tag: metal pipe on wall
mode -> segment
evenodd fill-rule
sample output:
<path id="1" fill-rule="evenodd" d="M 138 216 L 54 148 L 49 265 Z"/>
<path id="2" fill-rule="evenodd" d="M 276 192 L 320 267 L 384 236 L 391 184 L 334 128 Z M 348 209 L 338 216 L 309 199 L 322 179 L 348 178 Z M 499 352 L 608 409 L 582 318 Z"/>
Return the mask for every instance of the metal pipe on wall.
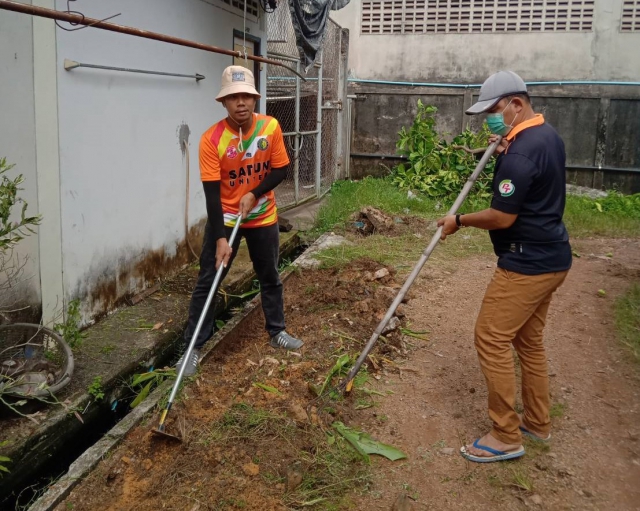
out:
<path id="1" fill-rule="evenodd" d="M 181 77 L 194 79 L 198 82 L 206 77 L 197 73 L 193 75 L 165 72 L 128 68 L 115 67 L 111 66 L 92 64 L 81 63 L 67 59 L 64 59 L 64 68 L 68 71 L 78 68 L 86 68 L 115 71 L 137 73 L 153 75 L 157 75 L 175 77 Z"/>
<path id="2" fill-rule="evenodd" d="M 241 58 L 246 56 L 240 52 L 195 42 L 189 40 L 136 28 L 107 22 L 77 14 L 20 3 L 9 0 L 0 0 L 0 9 L 15 12 L 52 19 L 134 36 L 202 50 L 215 53 Z M 279 66 L 287 69 L 298 76 L 303 80 L 307 80 L 302 74 L 278 61 L 252 55 L 246 55 L 247 59 L 268 64 Z"/>
<path id="3" fill-rule="evenodd" d="M 300 94 L 301 88 L 299 79 L 296 75 L 295 114 L 295 128 L 296 134 L 294 140 L 294 201 L 297 205 L 299 201 L 299 153 L 301 148 L 300 144 L 301 140 L 300 129 Z M 299 59 L 296 63 L 296 69 L 300 71 L 300 62 Z"/>
<path id="4" fill-rule="evenodd" d="M 594 166 L 575 164 L 568 164 L 564 167 L 568 170 L 587 170 L 592 171 L 615 172 L 619 172 L 640 173 L 640 168 L 626 168 L 602 166 Z M 407 156 L 402 155 L 382 154 L 372 153 L 350 153 L 350 157 L 354 158 L 371 159 L 407 160 Z"/>
<path id="5" fill-rule="evenodd" d="M 322 178 L 321 170 L 322 160 L 321 156 L 322 144 L 322 99 L 323 89 L 322 85 L 323 69 L 323 53 L 321 49 L 318 59 L 320 65 L 318 71 L 318 76 L 317 80 L 318 82 L 317 113 L 317 122 L 318 132 L 316 142 L 316 195 L 319 199 L 321 195 L 321 176 Z"/>
<path id="6" fill-rule="evenodd" d="M 443 88 L 456 88 L 469 89 L 480 88 L 482 84 L 439 83 L 425 82 L 390 81 L 385 80 L 348 78 L 348 82 L 352 83 L 373 84 L 399 86 L 424 87 Z M 576 81 L 569 80 L 565 81 L 540 81 L 524 82 L 528 86 L 580 85 L 629 86 L 640 86 L 640 82 L 631 81 L 627 82 L 621 81 Z"/>

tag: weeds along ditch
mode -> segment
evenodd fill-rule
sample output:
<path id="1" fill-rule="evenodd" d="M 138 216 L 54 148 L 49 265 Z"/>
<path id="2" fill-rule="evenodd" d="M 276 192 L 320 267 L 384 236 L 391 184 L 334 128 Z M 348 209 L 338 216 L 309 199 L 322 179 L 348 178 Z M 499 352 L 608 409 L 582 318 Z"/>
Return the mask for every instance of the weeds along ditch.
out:
<path id="1" fill-rule="evenodd" d="M 69 442 L 60 450 L 58 455 L 50 457 L 37 472 L 31 473 L 24 482 L 6 492 L 0 493 L 0 510 L 27 510 L 56 481 L 66 473 L 72 463 L 97 442 L 122 420 L 160 384 L 165 380 L 175 376 L 175 372 L 164 368 L 173 366 L 183 351 L 184 345 L 181 332 L 171 347 L 158 354 L 155 367 L 146 373 L 143 368 L 132 375 L 122 375 L 122 382 L 114 393 L 118 398 L 111 401 L 97 398 L 104 396 L 100 378 L 94 379 L 87 390 L 94 398 L 93 404 L 82 417 L 85 425 L 74 438 L 74 442 Z M 219 330 L 237 313 L 241 311 L 245 303 L 253 299 L 259 292 L 257 281 L 253 281 L 250 290 L 236 295 L 219 296 L 217 302 L 219 303 L 215 331 Z M 287 271 L 292 262 L 309 246 L 301 242 L 281 257 L 280 266 L 281 273 Z M 76 329 L 70 323 L 63 325 L 62 334 L 72 333 L 72 341 L 78 347 L 86 334 Z M 0 412 L 0 419 L 12 416 L 12 412 L 3 408 Z M 70 307 L 77 307 L 74 301 Z"/>

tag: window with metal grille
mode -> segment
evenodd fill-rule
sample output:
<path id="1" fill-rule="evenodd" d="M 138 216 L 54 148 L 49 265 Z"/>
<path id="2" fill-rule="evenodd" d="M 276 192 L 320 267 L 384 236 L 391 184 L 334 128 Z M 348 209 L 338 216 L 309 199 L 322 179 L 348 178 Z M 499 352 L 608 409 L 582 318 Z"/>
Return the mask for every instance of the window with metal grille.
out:
<path id="1" fill-rule="evenodd" d="M 560 31 L 571 32 L 592 31 L 595 0 L 362 0 L 361 23 L 361 33 L 366 34 L 423 34 L 446 33 L 490 33 Z M 640 0 L 625 0 L 625 5 L 630 4 L 633 8 L 633 26 L 638 26 Z"/>
<path id="2" fill-rule="evenodd" d="M 624 32 L 629 32 L 640 31 L 640 0 L 624 0 L 622 10 L 621 25 L 620 30 Z"/>
<path id="3" fill-rule="evenodd" d="M 244 15 L 245 4 L 245 0 L 216 0 L 221 4 L 226 5 L 232 9 L 226 9 L 235 14 Z M 246 9 L 247 19 L 251 19 L 253 21 L 257 21 L 260 9 L 258 0 L 246 0 Z M 215 1 L 209 0 L 203 0 L 206 2 L 215 5 Z"/>

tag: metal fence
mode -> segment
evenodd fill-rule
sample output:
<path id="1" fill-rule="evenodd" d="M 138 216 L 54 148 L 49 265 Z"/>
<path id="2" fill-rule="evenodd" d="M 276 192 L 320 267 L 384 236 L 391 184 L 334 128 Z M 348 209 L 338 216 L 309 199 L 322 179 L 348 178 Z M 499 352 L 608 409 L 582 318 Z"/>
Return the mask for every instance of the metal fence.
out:
<path id="1" fill-rule="evenodd" d="M 322 195 L 330 189 L 333 182 L 345 176 L 345 124 L 343 105 L 346 93 L 346 71 L 347 61 L 346 42 L 341 26 L 329 20 L 321 54 L 303 80 L 283 67 L 267 65 L 267 114 L 276 118 L 282 127 L 286 146 L 291 162 L 285 181 L 278 186 L 276 193 L 279 209 L 286 209 Z M 269 58 L 279 60 L 301 73 L 302 69 L 287 3 L 286 3 L 267 16 L 267 30 L 268 36 L 267 53 Z"/>

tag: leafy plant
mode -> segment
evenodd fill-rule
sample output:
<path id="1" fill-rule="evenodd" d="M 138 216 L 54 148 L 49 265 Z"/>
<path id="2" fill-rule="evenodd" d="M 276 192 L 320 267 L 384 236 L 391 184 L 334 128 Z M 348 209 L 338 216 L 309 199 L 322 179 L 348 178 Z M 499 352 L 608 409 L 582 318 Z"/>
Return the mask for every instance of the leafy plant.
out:
<path id="1" fill-rule="evenodd" d="M 640 219 L 640 193 L 629 195 L 623 195 L 622 193 L 615 191 L 609 191 L 607 196 L 599 199 L 592 200 L 593 207 L 600 213 L 619 213 L 623 215 Z M 587 202 L 590 199 L 586 198 Z"/>
<path id="2" fill-rule="evenodd" d="M 102 376 L 96 376 L 92 382 L 89 386 L 87 390 L 89 394 L 93 397 L 95 401 L 99 401 L 103 399 L 105 395 L 104 390 L 102 386 Z"/>
<path id="3" fill-rule="evenodd" d="M 68 306 L 65 321 L 54 325 L 54 329 L 65 338 L 64 339 L 72 349 L 79 348 L 87 334 L 80 332 L 80 301 L 76 299 L 70 302 Z"/>
<path id="4" fill-rule="evenodd" d="M 20 300 L 16 293 L 17 285 L 24 276 L 24 269 L 29 256 L 13 256 L 13 247 L 29 234 L 34 232 L 33 227 L 39 224 L 41 220 L 41 216 L 27 216 L 27 210 L 28 204 L 18 196 L 18 192 L 22 190 L 19 185 L 24 181 L 23 175 L 19 175 L 11 180 L 6 174 L 15 166 L 7 164 L 6 158 L 2 157 L 0 161 L 0 322 L 10 322 L 9 312 L 17 312 L 16 306 Z M 22 204 L 20 212 L 14 211 L 14 206 Z"/>
<path id="5" fill-rule="evenodd" d="M 474 155 L 460 148 L 478 149 L 486 144 L 489 132 L 485 125 L 479 133 L 474 133 L 468 128 L 449 143 L 435 130 L 435 121 L 436 107 L 425 105 L 418 99 L 418 111 L 412 126 L 408 130 L 404 127 L 400 130 L 397 145 L 398 153 L 407 157 L 407 163 L 398 164 L 392 171 L 392 182 L 399 187 L 422 192 L 433 198 L 447 199 L 457 195 L 475 168 L 477 162 Z M 491 159 L 478 179 L 475 188 L 475 196 L 479 198 L 489 197 L 491 193 L 490 175 L 496 163 Z"/>
<path id="6" fill-rule="evenodd" d="M 8 473 L 11 471 L 4 464 L 9 463 L 13 460 L 5 456 L 0 456 L 0 477 L 2 477 L 2 473 Z M 10 441 L 6 440 L 1 442 L 0 443 L 0 447 L 3 447 Z"/>
<path id="7" fill-rule="evenodd" d="M 28 205 L 24 200 L 18 197 L 18 192 L 21 190 L 20 185 L 24 182 L 24 178 L 21 174 L 12 179 L 6 176 L 7 172 L 15 166 L 7 164 L 5 157 L 0 158 L 0 252 L 4 252 L 12 247 L 30 233 L 34 233 L 33 226 L 38 225 L 41 220 L 41 216 L 27 216 L 26 212 Z M 14 206 L 21 203 L 22 205 L 19 221 L 11 221 L 12 211 Z"/>
<path id="8" fill-rule="evenodd" d="M 135 399 L 131 402 L 130 407 L 134 408 L 140 404 L 150 393 L 155 388 L 168 378 L 175 378 L 176 374 L 175 368 L 169 368 L 165 369 L 159 369 L 144 373 L 139 374 L 135 374 L 131 383 L 131 388 L 141 387 L 141 389 L 136 391 L 137 393 Z M 143 387 L 142 384 L 146 384 Z"/>

